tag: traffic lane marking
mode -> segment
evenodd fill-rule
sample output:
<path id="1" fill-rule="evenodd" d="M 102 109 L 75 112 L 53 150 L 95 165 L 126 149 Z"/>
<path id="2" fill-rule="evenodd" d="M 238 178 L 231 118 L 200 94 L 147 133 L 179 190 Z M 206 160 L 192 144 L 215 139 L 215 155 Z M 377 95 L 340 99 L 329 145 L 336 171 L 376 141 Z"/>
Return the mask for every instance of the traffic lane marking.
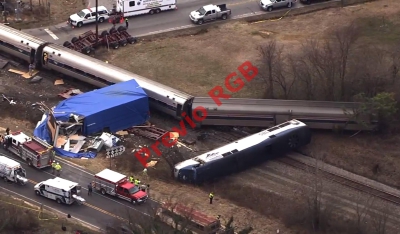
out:
<path id="1" fill-rule="evenodd" d="M 58 40 L 59 39 L 52 31 L 47 28 L 43 30 L 50 35 L 54 40 Z"/>
<path id="2" fill-rule="evenodd" d="M 115 218 L 126 221 L 126 219 L 123 219 L 123 218 L 113 214 L 100 208 L 95 206 L 88 203 L 87 204 L 87 200 L 85 198 L 86 202 L 82 205 L 84 205 L 91 208 L 96 210 L 100 212 Z M 38 184 L 37 182 L 30 179 L 27 180 L 34 185 Z"/>
<path id="3" fill-rule="evenodd" d="M 35 200 L 21 194 L 5 188 L 4 187 L 0 187 L 0 189 L 2 189 L 7 192 L 7 193 L 12 194 L 15 196 L 17 196 L 21 197 L 30 202 L 33 203 L 38 206 L 43 205 L 44 209 L 45 208 L 61 214 L 65 217 L 67 217 L 68 214 L 54 208 L 39 202 Z M 76 217 L 72 216 L 71 218 L 76 220 L 82 223 L 95 229 L 102 230 L 104 230 L 103 229 L 99 227 Z"/>
<path id="4" fill-rule="evenodd" d="M 149 216 L 151 215 L 147 213 L 135 208 L 131 206 L 129 206 L 113 199 L 98 193 L 93 193 L 101 197 L 105 198 L 122 206 L 126 208 L 128 208 L 138 212 L 144 215 Z M 27 165 L 25 161 L 22 161 L 18 159 L 13 156 L 12 159 L 17 161 L 23 164 Z M 54 177 L 54 175 L 46 171 L 42 170 L 40 171 L 44 173 L 49 175 L 52 177 Z M 71 165 L 69 165 L 69 166 L 77 169 L 88 174 L 91 174 L 81 169 L 75 167 Z M 37 182 L 33 180 L 29 179 L 27 180 L 33 184 L 37 184 Z M 11 157 L 7 154 L 2 153 L 6 156 L 10 158 Z M 83 187 L 81 188 L 87 191 L 87 188 Z M 111 214 L 110 212 L 104 211 L 106 212 Z M 92 180 L 93 179 L 90 179 L 90 183 Z M 63 161 L 65 160 L 61 160 L 59 161 Z M 97 208 L 101 210 L 103 209 Z M 67 162 L 66 164 L 68 164 Z M 94 205 L 93 207 L 95 207 Z"/>

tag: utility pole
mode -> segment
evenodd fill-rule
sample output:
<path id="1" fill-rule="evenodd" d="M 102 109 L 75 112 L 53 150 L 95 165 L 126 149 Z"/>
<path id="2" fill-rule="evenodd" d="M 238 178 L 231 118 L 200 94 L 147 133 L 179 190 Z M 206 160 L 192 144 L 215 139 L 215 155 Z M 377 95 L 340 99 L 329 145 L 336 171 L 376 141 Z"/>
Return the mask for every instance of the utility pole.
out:
<path id="1" fill-rule="evenodd" d="M 98 44 L 98 38 L 99 40 L 98 35 L 98 0 L 96 0 L 95 5 L 96 3 L 96 47 Z"/>

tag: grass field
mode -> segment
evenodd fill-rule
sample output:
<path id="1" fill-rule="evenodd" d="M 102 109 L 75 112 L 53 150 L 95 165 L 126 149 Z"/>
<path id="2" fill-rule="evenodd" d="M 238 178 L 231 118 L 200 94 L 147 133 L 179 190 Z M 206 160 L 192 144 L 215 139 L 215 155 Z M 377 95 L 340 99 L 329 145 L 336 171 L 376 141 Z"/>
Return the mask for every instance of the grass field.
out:
<path id="1" fill-rule="evenodd" d="M 263 67 L 260 63 L 260 58 L 258 48 L 270 39 L 275 39 L 285 47 L 286 52 L 293 53 L 308 39 L 320 39 L 326 37 L 326 32 L 351 21 L 357 18 L 362 28 L 363 40 L 390 43 L 394 43 L 399 36 L 398 18 L 389 17 L 396 14 L 400 3 L 392 0 L 387 0 L 343 8 L 331 9 L 309 14 L 285 18 L 279 21 L 268 21 L 252 23 L 239 22 L 214 26 L 204 30 L 195 35 L 181 36 L 150 41 L 144 41 L 135 45 L 108 51 L 104 49 L 97 56 L 127 70 L 197 96 L 205 96 L 215 85 L 223 85 L 226 76 L 232 72 L 236 71 L 237 67 L 246 60 L 258 65 L 261 74 Z M 234 94 L 235 97 L 241 97 L 262 98 L 265 93 L 265 83 L 262 75 L 260 75 L 238 93 Z M 383 2 L 389 7 L 372 7 Z"/>

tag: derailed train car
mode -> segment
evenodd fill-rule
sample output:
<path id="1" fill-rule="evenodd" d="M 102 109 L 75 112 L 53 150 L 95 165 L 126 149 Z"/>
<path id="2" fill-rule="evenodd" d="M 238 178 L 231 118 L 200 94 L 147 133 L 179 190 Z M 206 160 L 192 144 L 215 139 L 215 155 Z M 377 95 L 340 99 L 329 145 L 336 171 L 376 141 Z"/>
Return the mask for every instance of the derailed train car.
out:
<path id="1" fill-rule="evenodd" d="M 241 139 L 206 153 L 182 162 L 175 165 L 174 170 L 174 177 L 178 180 L 183 182 L 199 184 L 216 178 L 225 176 L 251 167 L 271 158 L 282 155 L 292 150 L 295 150 L 310 143 L 311 139 L 311 133 L 309 127 L 305 124 L 297 120 L 291 120 L 253 135 Z"/>
<path id="2" fill-rule="evenodd" d="M 25 33 L 0 23 L 0 50 L 19 58 L 29 63 L 35 63 L 37 69 L 45 68 L 44 69 L 56 71 L 97 87 L 103 87 L 109 85 L 134 79 L 145 91 L 149 97 L 149 102 L 152 108 L 159 110 L 178 119 L 182 119 L 182 113 L 190 110 L 190 106 L 193 96 L 167 86 L 104 62 L 64 47 L 51 43 L 42 40 Z"/>
<path id="3" fill-rule="evenodd" d="M 360 107 L 361 103 L 349 102 L 308 101 L 296 100 L 257 99 L 238 99 L 234 98 L 228 99 L 220 99 L 221 105 L 217 105 L 211 97 L 195 97 L 192 104 L 192 109 L 202 107 L 207 111 L 207 115 L 202 121 L 197 123 L 197 126 L 206 125 L 222 126 L 226 125 L 231 126 L 266 127 L 273 126 L 287 121 L 291 119 L 296 119 L 306 124 L 311 128 L 318 129 L 333 129 L 356 130 L 371 130 L 376 127 L 377 122 L 370 118 L 370 116 L 364 116 L 362 120 L 370 124 L 364 126 L 354 120 L 354 115 Z M 202 111 L 197 114 L 202 116 Z"/>

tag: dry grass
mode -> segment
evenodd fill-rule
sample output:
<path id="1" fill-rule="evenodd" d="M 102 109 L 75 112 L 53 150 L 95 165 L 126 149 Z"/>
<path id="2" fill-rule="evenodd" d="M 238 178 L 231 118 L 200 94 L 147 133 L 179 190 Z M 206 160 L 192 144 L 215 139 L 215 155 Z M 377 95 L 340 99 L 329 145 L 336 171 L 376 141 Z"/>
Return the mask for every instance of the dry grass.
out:
<path id="1" fill-rule="evenodd" d="M 14 14 L 12 13 L 9 18 L 10 26 L 17 28 L 23 29 L 41 27 L 51 25 L 55 25 L 66 21 L 70 15 L 78 12 L 83 9 L 87 6 L 87 0 L 58 0 L 54 1 L 46 0 L 32 0 L 32 11 L 25 9 L 21 16 L 23 21 L 19 22 L 14 22 Z M 50 2 L 50 18 L 48 13 L 49 11 L 47 5 L 48 2 Z M 29 1 L 24 1 L 27 6 L 29 5 Z"/>
<path id="2" fill-rule="evenodd" d="M 399 11 L 400 2 L 393 0 L 386 0 L 343 8 L 331 9 L 305 15 L 285 18 L 279 21 L 267 21 L 250 24 L 240 22 L 211 27 L 196 35 L 182 36 L 151 41 L 144 41 L 136 45 L 117 50 L 102 51 L 98 57 L 135 73 L 197 96 L 206 96 L 209 90 L 218 85 L 224 85 L 225 77 L 236 69 L 242 63 L 247 60 L 257 65 L 259 59 L 257 47 L 261 45 L 270 38 L 276 38 L 280 43 L 285 45 L 286 51 L 294 52 L 298 49 L 301 43 L 308 39 L 322 38 L 328 30 L 338 26 L 343 25 L 356 18 L 363 18 L 365 29 L 365 35 L 377 41 L 385 37 L 385 32 L 375 32 L 381 27 L 380 23 L 382 18 L 398 21 L 398 17 L 393 18 Z M 261 78 L 254 80 L 238 93 L 234 94 L 235 97 L 244 97 L 259 98 L 263 97 L 265 86 Z M 390 30 L 386 30 L 386 41 L 393 41 L 399 34 L 395 21 L 389 25 Z"/>

